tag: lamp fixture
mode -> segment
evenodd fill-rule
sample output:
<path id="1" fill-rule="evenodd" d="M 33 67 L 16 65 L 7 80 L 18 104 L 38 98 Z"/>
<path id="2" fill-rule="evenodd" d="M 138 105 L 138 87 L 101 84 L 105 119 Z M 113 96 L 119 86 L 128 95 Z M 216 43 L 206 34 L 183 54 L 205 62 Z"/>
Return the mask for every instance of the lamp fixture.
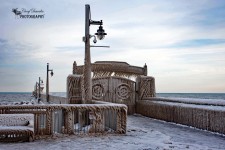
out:
<path id="1" fill-rule="evenodd" d="M 100 40 L 104 39 L 105 35 L 107 35 L 107 32 L 106 34 L 102 26 L 100 24 L 98 31 L 97 29 L 97 33 L 94 34 L 98 36 L 96 37 Z"/>

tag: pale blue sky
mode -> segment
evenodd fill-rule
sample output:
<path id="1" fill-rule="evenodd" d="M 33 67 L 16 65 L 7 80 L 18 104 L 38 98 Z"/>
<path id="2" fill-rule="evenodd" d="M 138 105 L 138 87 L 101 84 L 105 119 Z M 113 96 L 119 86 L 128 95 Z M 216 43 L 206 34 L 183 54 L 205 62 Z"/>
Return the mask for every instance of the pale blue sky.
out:
<path id="1" fill-rule="evenodd" d="M 32 91 L 33 87 L 39 76 L 46 82 L 46 63 L 50 62 L 50 68 L 54 69 L 55 74 L 50 80 L 50 91 L 66 91 L 66 79 L 68 75 L 72 73 L 72 65 L 75 59 L 80 66 L 84 61 L 84 44 L 81 39 L 84 34 L 84 20 L 85 4 L 90 4 L 91 8 L 91 15 L 93 20 L 103 20 L 103 26 L 108 35 L 103 41 L 98 41 L 97 45 L 109 45 L 110 49 L 100 48 L 91 48 L 92 62 L 104 60 L 120 61 L 124 61 L 132 65 L 142 66 L 146 63 L 148 66 L 148 74 L 156 78 L 156 92 L 225 92 L 225 1 L 223 0 L 160 0 L 131 0 L 127 1 L 113 0 L 97 0 L 93 1 L 73 0 L 19 0 L 10 0 L 6 1 L 1 0 L 0 13 L 0 92 Z M 24 9 L 34 8 L 43 10 L 45 14 L 45 19 L 16 19 L 12 11 L 13 8 Z M 91 33 L 93 34 L 97 31 L 97 26 L 91 26 Z"/>

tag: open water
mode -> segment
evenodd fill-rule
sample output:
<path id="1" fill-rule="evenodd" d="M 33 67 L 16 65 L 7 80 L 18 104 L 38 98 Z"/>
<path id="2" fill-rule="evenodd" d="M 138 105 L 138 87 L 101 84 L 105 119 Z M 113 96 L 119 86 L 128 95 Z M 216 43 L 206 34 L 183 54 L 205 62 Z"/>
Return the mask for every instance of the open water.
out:
<path id="1" fill-rule="evenodd" d="M 182 98 L 199 99 L 210 99 L 225 100 L 225 93 L 157 93 L 157 97 L 172 98 Z M 31 100 L 35 98 L 31 97 L 32 93 L 26 92 L 0 92 L 0 102 L 14 102 L 31 101 Z M 49 94 L 63 97 L 66 97 L 66 92 L 53 92 Z"/>
<path id="2" fill-rule="evenodd" d="M 157 97 L 172 98 L 183 98 L 198 99 L 212 99 L 225 100 L 225 93 L 157 93 L 156 95 Z"/>

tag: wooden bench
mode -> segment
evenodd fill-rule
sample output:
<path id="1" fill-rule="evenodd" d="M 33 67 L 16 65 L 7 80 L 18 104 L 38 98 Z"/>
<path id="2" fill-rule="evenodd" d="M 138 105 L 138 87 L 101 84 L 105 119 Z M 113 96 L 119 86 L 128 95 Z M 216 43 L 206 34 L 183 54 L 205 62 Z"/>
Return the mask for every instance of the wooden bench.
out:
<path id="1" fill-rule="evenodd" d="M 0 114 L 0 142 L 15 142 L 24 141 L 28 141 L 30 142 L 34 140 L 34 115 L 32 114 Z"/>

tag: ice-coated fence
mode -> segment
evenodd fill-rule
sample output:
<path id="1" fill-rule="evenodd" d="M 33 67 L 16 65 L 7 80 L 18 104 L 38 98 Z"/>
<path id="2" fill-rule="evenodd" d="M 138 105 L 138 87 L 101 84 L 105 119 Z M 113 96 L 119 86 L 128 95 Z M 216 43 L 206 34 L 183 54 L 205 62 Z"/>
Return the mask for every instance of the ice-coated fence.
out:
<path id="1" fill-rule="evenodd" d="M 153 98 L 150 100 L 142 100 L 137 102 L 136 108 L 136 112 L 145 116 L 147 116 L 153 118 L 167 121 L 190 126 L 206 130 L 220 133 L 225 134 L 225 107 L 223 106 L 216 106 L 199 104 L 192 104 L 173 102 L 169 102 L 169 100 L 164 101 L 161 99 Z"/>
<path id="2" fill-rule="evenodd" d="M 34 114 L 34 132 L 36 137 L 43 135 L 52 135 L 55 133 L 74 134 L 105 133 L 103 132 L 118 133 L 126 133 L 127 111 L 127 106 L 122 104 L 113 104 L 107 103 L 101 104 L 97 104 L 98 102 L 92 100 L 91 104 L 59 104 L 37 105 L 0 105 L 0 114 Z"/>

